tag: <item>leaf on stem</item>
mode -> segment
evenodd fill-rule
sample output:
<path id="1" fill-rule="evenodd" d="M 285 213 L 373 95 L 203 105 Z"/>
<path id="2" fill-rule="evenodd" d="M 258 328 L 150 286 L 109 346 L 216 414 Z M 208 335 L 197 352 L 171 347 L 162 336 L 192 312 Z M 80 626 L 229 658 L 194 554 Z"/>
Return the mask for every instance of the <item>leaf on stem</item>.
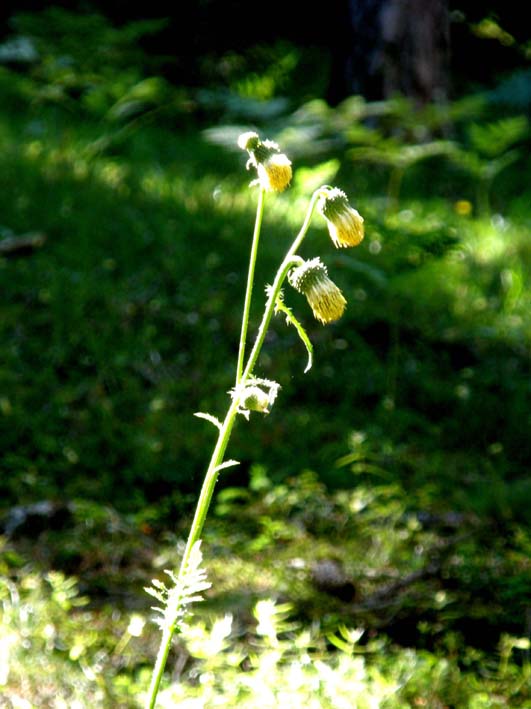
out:
<path id="1" fill-rule="evenodd" d="M 220 421 L 214 416 L 210 414 L 201 412 L 195 412 L 193 415 L 199 418 L 204 419 L 208 421 L 218 428 L 221 432 L 222 426 L 222 425 Z"/>
<path id="2" fill-rule="evenodd" d="M 219 472 L 220 470 L 240 464 L 240 462 L 235 460 L 229 460 L 222 463 L 215 468 L 215 472 Z"/>
<path id="3" fill-rule="evenodd" d="M 282 312 L 286 317 L 287 324 L 292 324 L 295 328 L 299 336 L 306 348 L 308 356 L 308 361 L 304 373 L 306 373 L 311 369 L 313 361 L 313 346 L 308 336 L 301 323 L 297 320 L 292 311 L 283 301 L 282 294 L 279 294 L 275 302 L 275 313 Z"/>
<path id="4" fill-rule="evenodd" d="M 197 541 L 191 549 L 187 562 L 177 576 L 173 571 L 165 570 L 174 585 L 169 589 L 161 580 L 154 579 L 151 586 L 144 589 L 147 593 L 153 596 L 160 602 L 161 606 L 152 608 L 162 617 L 157 618 L 157 622 L 163 631 L 182 624 L 187 606 L 194 602 L 202 600 L 201 592 L 209 588 L 211 584 L 206 579 L 206 572 L 201 568 L 202 558 L 200 547 L 201 542 Z"/>

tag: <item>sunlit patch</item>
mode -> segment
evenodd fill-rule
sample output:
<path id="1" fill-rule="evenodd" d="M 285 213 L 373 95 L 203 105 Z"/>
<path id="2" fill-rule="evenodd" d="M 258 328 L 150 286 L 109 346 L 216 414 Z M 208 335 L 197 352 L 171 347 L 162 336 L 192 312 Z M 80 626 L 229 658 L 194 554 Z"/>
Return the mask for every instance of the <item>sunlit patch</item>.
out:
<path id="1" fill-rule="evenodd" d="M 489 229 L 481 230 L 468 244 L 469 251 L 478 262 L 486 264 L 491 263 L 507 255 L 510 245 L 508 240 L 503 233 L 496 229 L 491 228 Z"/>

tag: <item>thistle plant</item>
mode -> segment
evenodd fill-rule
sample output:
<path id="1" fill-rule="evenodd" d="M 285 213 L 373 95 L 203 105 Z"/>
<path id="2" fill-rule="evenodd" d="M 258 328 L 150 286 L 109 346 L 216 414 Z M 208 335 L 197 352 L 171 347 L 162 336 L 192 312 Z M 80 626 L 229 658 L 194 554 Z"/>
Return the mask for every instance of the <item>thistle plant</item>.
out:
<path id="1" fill-rule="evenodd" d="M 312 365 L 313 348 L 305 329 L 285 302 L 282 288 L 285 281 L 306 297 L 315 318 L 324 325 L 338 320 L 345 310 L 346 300 L 337 285 L 330 278 L 326 267 L 317 256 L 307 261 L 297 254 L 307 234 L 315 208 L 324 217 L 333 245 L 338 248 L 356 246 L 362 241 L 364 234 L 363 218 L 349 203 L 346 194 L 337 188 L 325 185 L 316 190 L 311 197 L 303 223 L 280 265 L 271 285 L 267 286 L 265 307 L 252 347 L 248 348 L 247 339 L 257 257 L 266 194 L 285 191 L 292 178 L 291 162 L 274 141 L 262 140 L 256 132 L 246 132 L 239 137 L 237 145 L 248 154 L 247 169 L 256 171 L 256 177 L 250 184 L 258 189 L 257 210 L 252 240 L 234 385 L 229 392 L 228 408 L 222 421 L 210 413 L 198 412 L 194 414 L 213 424 L 219 432 L 201 489 L 179 571 L 167 573 L 171 581 L 170 587 L 157 580 L 147 591 L 159 601 L 158 613 L 162 636 L 149 690 L 146 706 L 153 709 L 174 634 L 183 629 L 189 605 L 201 599 L 201 593 L 210 586 L 202 569 L 201 536 L 217 480 L 222 470 L 239 463 L 224 456 L 238 415 L 249 420 L 251 413 L 269 414 L 279 392 L 280 383 L 258 376 L 258 360 L 273 316 L 282 312 L 288 325 L 293 325 L 306 348 L 308 357 L 305 373 Z"/>

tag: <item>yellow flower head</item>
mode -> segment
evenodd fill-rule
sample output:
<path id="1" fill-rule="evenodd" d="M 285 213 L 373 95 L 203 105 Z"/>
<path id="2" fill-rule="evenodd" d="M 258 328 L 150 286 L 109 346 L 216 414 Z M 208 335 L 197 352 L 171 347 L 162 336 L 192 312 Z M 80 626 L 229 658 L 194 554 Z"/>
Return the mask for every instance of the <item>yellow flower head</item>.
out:
<path id="1" fill-rule="evenodd" d="M 318 206 L 320 212 L 326 220 L 330 236 L 333 242 L 336 247 L 350 247 L 359 245 L 364 237 L 364 220 L 357 210 L 351 207 L 345 194 L 337 188 L 326 187 L 321 190 Z"/>
<path id="2" fill-rule="evenodd" d="M 341 291 L 328 276 L 326 267 L 318 257 L 308 261 L 290 271 L 288 278 L 291 285 L 299 292 L 305 295 L 316 319 L 325 324 L 335 321 L 341 317 L 346 307 L 346 301 Z"/>
<path id="3" fill-rule="evenodd" d="M 268 140 L 261 141 L 257 133 L 247 132 L 239 136 L 238 144 L 241 149 L 247 150 L 249 157 L 247 168 L 254 167 L 257 171 L 257 182 L 267 191 L 281 192 L 288 186 L 292 178 L 291 162 L 286 155 L 280 152 L 280 148 L 275 142 Z"/>
<path id="4" fill-rule="evenodd" d="M 292 174 L 291 162 L 284 153 L 274 153 L 267 158 L 263 163 L 259 163 L 257 167 L 258 179 L 262 187 L 266 190 L 280 192 L 284 190 L 291 182 Z"/>

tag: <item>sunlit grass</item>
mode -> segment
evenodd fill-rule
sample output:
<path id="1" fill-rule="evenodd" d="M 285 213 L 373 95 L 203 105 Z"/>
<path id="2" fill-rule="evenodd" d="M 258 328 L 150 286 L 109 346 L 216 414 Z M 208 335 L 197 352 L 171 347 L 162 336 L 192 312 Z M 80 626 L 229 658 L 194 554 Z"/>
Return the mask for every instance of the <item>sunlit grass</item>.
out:
<path id="1" fill-rule="evenodd" d="M 530 536 L 523 531 L 509 558 L 505 556 L 501 540 L 489 548 L 487 563 L 480 558 L 481 542 L 474 532 L 478 520 L 463 517 L 446 553 L 436 528 L 445 521 L 422 520 L 423 508 L 412 513 L 411 501 L 397 485 L 371 485 L 330 495 L 312 474 L 291 479 L 288 485 L 275 486 L 256 469 L 251 486 L 224 492 L 205 542 L 213 554 L 210 574 L 215 586 L 179 636 L 171 658 L 178 677 L 168 678 L 160 697 L 161 706 L 210 700 L 228 708 L 238 701 L 253 707 L 267 695 L 271 708 L 289 700 L 291 706 L 335 707 L 356 697 L 359 706 L 370 699 L 376 705 L 400 709 L 425 701 L 429 703 L 476 701 L 495 692 L 503 706 L 526 707 L 529 666 L 523 659 L 529 642 L 523 635 L 502 634 L 493 655 L 481 648 L 486 638 L 471 635 L 459 638 L 456 611 L 462 605 L 483 623 L 492 622 L 492 612 L 504 613 L 496 601 L 509 591 L 507 573 L 519 574 L 522 582 Z M 143 571 L 158 576 L 177 561 L 175 536 L 155 542 L 113 511 L 80 503 L 70 533 L 74 552 L 80 554 L 84 575 L 78 580 L 58 572 L 40 574 L 9 541 L 0 552 L 1 571 L 11 578 L 0 589 L 2 648 L 0 655 L 0 684 L 4 697 L 17 705 L 80 707 L 140 707 L 149 679 L 146 669 L 155 639 L 149 600 L 135 592 L 142 580 L 133 558 L 153 565 Z M 322 562 L 335 564 L 354 585 L 349 602 L 316 587 L 315 567 Z M 376 628 L 400 617 L 429 649 L 404 648 Z M 119 577 L 130 569 L 139 577 L 122 584 Z M 334 542 L 331 531 L 341 529 L 341 549 Z M 119 604 L 112 595 L 112 588 L 126 593 Z M 47 549 L 44 539 L 32 555 Z M 422 578 L 423 569 L 441 569 Z M 97 597 L 98 587 L 111 595 Z M 423 582 L 415 582 L 414 573 L 419 572 Z M 79 593 L 80 581 L 89 595 Z M 487 587 L 492 595 L 489 603 L 485 597 Z"/>

